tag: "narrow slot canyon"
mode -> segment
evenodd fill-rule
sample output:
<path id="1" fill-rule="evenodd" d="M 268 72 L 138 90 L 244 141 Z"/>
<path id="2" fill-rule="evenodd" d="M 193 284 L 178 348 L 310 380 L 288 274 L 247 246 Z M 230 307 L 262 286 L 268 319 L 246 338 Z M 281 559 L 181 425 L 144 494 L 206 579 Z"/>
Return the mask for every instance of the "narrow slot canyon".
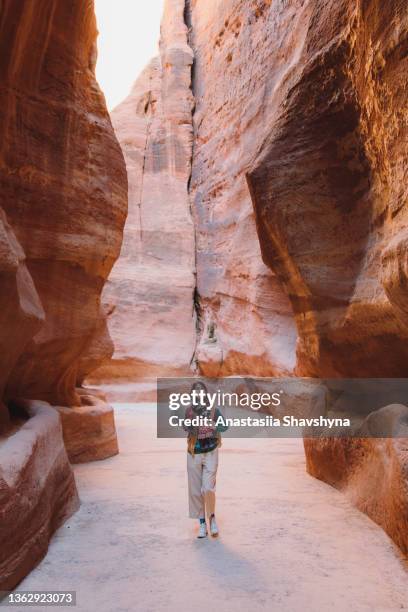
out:
<path id="1" fill-rule="evenodd" d="M 76 591 L 77 610 L 111 612 L 206 609 L 291 612 L 397 610 L 408 608 L 408 436 L 331 438 L 328 431 L 318 438 L 225 438 L 217 478 L 217 512 L 222 536 L 200 542 L 187 515 L 186 440 L 156 437 L 157 378 L 408 379 L 407 151 L 408 8 L 398 0 L 164 0 L 157 53 L 139 73 L 135 68 L 129 93 L 111 109 L 95 74 L 98 51 L 98 1 L 3 0 L 0 7 L 1 156 L 0 256 L 0 591 Z M 389 429 L 408 422 L 408 405 L 389 402 L 373 405 L 369 423 Z"/>

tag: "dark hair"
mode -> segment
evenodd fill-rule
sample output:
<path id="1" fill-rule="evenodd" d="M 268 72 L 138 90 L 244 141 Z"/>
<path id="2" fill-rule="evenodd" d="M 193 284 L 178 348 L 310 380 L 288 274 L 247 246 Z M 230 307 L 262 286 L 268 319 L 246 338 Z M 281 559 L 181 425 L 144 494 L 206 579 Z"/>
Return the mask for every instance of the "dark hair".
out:
<path id="1" fill-rule="evenodd" d="M 198 389 L 204 390 L 205 393 L 209 392 L 208 391 L 206 385 L 201 381 L 197 381 L 195 382 L 194 382 L 191 388 L 191 391 L 196 390 L 200 390 Z"/>

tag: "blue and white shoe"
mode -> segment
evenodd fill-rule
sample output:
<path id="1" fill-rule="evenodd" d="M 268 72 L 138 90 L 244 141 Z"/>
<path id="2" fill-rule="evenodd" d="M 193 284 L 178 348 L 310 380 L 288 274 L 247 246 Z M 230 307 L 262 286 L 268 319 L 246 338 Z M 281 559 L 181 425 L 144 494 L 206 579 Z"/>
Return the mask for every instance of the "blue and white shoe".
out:
<path id="1" fill-rule="evenodd" d="M 212 516 L 210 520 L 210 532 L 212 537 L 217 537 L 219 534 L 219 532 L 217 524 L 215 518 L 215 516 Z"/>
<path id="2" fill-rule="evenodd" d="M 206 522 L 200 522 L 199 529 L 199 534 L 198 532 L 197 538 L 204 538 L 208 535 Z"/>

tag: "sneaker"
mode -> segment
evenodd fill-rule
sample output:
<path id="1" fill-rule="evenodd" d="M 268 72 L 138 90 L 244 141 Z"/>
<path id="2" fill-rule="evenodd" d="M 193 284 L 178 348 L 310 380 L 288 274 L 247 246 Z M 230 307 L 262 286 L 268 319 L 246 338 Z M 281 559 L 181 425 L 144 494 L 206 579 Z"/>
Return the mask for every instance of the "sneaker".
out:
<path id="1" fill-rule="evenodd" d="M 197 536 L 197 538 L 204 538 L 206 537 L 208 533 L 207 530 L 207 526 L 205 522 L 199 524 L 199 532 Z"/>
<path id="2" fill-rule="evenodd" d="M 215 516 L 212 516 L 210 520 L 210 530 L 211 536 L 216 537 L 217 537 L 219 533 L 217 524 L 215 518 Z"/>

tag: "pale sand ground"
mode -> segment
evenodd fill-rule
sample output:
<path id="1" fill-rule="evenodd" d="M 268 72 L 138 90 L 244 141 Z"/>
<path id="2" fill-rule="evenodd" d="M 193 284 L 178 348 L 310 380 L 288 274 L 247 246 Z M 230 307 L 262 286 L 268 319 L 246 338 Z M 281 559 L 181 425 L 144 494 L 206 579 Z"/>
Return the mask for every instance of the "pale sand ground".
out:
<path id="1" fill-rule="evenodd" d="M 75 471 L 82 504 L 80 510 L 58 532 L 45 559 L 21 584 L 19 589 L 76 589 L 78 604 L 76 610 L 86 612 L 180 612 L 188 609 L 194 612 L 255 612 L 259 610 L 294 612 L 346 612 L 399 610 L 408 608 L 408 575 L 403 560 L 383 531 L 351 506 L 343 496 L 330 487 L 306 475 L 301 440 L 291 439 L 226 440 L 221 451 L 218 484 L 218 517 L 222 533 L 219 539 L 196 540 L 195 523 L 187 518 L 185 440 L 159 440 L 155 438 L 155 405 L 136 406 L 119 405 L 116 418 L 121 454 L 109 460 L 76 466 Z"/>

